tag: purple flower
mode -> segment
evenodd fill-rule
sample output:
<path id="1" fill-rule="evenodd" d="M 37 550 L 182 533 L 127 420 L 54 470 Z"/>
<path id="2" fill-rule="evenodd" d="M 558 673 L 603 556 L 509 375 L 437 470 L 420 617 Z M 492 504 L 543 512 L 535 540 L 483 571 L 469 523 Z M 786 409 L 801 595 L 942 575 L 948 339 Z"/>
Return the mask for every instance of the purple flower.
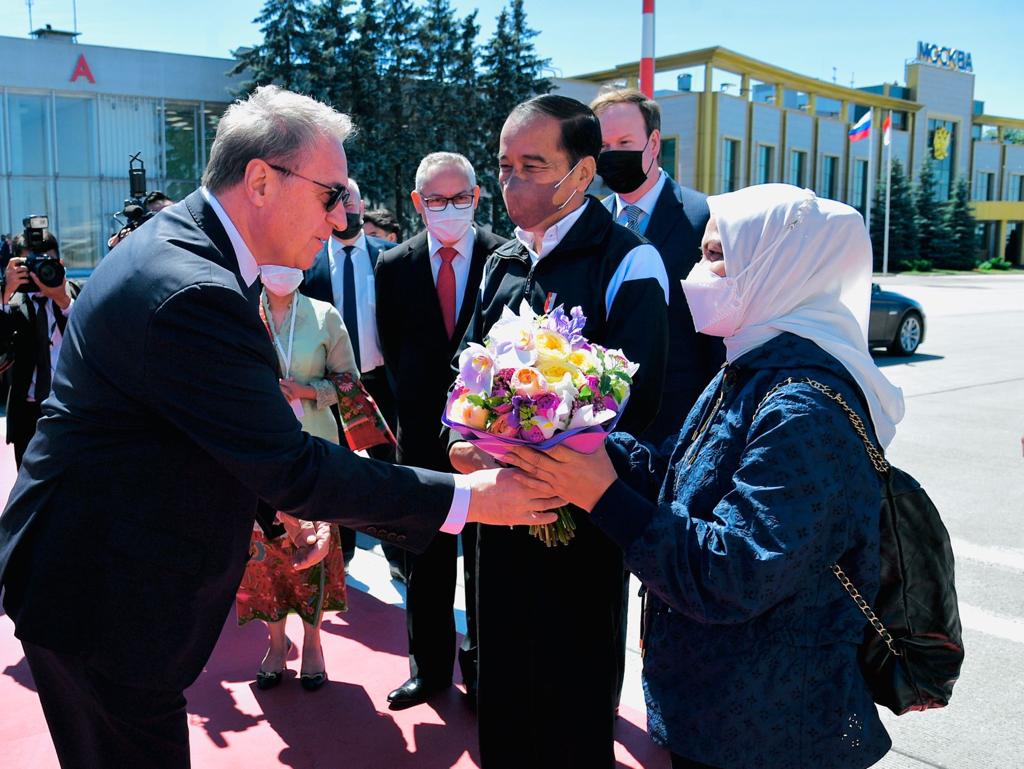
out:
<path id="1" fill-rule="evenodd" d="M 587 375 L 587 384 L 590 389 L 596 397 L 600 392 L 600 382 L 599 378 L 593 375 Z"/>
<path id="2" fill-rule="evenodd" d="M 613 411 L 618 411 L 619 406 L 616 400 L 610 395 L 604 396 L 603 402 L 604 408 Z"/>
<path id="3" fill-rule="evenodd" d="M 529 427 L 522 429 L 520 433 L 523 439 L 530 442 L 538 443 L 546 439 L 543 432 L 537 425 L 530 425 Z"/>
<path id="4" fill-rule="evenodd" d="M 548 392 L 549 393 L 543 393 L 534 400 L 534 404 L 539 412 L 545 412 L 551 410 L 557 409 L 561 402 L 561 400 L 556 394 Z"/>

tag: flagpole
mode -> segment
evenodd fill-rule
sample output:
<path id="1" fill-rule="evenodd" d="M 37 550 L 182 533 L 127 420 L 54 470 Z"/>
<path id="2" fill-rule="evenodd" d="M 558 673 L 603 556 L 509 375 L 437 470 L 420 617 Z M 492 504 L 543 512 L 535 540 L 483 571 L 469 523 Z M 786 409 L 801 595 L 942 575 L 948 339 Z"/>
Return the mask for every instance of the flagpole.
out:
<path id="1" fill-rule="evenodd" d="M 867 177 L 867 196 L 865 222 L 868 233 L 870 238 L 872 200 L 874 192 L 873 171 L 873 159 L 874 153 L 873 149 L 874 139 L 874 134 L 873 127 L 874 119 L 873 108 L 869 108 L 871 112 L 871 124 L 869 130 L 869 147 Z"/>
<path id="2" fill-rule="evenodd" d="M 892 142 L 891 137 L 887 143 L 887 179 L 886 192 L 884 236 L 883 259 L 883 274 L 888 274 L 889 233 L 892 163 Z M 891 121 L 892 115 L 890 110 L 889 119 Z M 883 128 L 883 141 L 885 136 Z M 891 123 L 889 129 L 891 132 Z"/>

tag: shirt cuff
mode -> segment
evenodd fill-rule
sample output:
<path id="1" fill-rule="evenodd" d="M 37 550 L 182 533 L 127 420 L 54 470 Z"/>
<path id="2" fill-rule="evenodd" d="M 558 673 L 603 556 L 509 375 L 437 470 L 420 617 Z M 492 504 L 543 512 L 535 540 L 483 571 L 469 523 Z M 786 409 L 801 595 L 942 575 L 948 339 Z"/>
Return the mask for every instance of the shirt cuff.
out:
<path id="1" fill-rule="evenodd" d="M 61 308 L 62 314 L 66 317 L 68 317 L 72 308 L 74 304 L 74 299 L 69 296 L 69 305 L 65 308 Z"/>
<path id="2" fill-rule="evenodd" d="M 440 529 L 441 533 L 454 534 L 460 534 L 467 522 L 471 496 L 469 476 L 455 474 L 453 477 L 455 482 L 453 500 L 447 517 Z"/>

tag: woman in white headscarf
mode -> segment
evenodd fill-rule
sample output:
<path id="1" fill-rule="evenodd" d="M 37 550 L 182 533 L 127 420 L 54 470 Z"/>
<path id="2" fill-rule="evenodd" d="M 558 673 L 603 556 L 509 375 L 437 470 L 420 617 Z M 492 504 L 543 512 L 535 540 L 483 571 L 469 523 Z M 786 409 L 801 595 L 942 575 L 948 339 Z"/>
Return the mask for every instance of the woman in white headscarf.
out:
<path id="1" fill-rule="evenodd" d="M 510 458 L 561 497 L 591 512 L 592 520 L 623 548 L 626 563 L 646 586 L 644 683 L 651 736 L 673 753 L 673 767 L 862 769 L 876 763 L 891 746 L 858 667 L 856 654 L 865 620 L 829 568 L 837 561 L 870 602 L 878 589 L 880 480 L 844 410 L 829 396 L 838 394 L 862 419 L 869 439 L 888 445 L 903 414 L 902 394 L 878 370 L 867 351 L 871 250 L 861 216 L 852 208 L 788 185 L 764 185 L 709 198 L 711 216 L 702 244 L 703 256 L 683 285 L 697 331 L 724 337 L 728 362 L 696 404 L 677 439 L 661 451 L 618 433 L 603 450 L 587 457 L 560 447 L 546 455 L 523 449 Z"/>

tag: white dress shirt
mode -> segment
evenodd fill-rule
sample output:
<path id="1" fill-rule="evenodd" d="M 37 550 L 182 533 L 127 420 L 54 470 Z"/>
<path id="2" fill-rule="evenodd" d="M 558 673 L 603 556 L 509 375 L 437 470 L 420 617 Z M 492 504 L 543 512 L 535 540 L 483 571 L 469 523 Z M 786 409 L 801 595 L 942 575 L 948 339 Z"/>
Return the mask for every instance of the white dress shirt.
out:
<path id="1" fill-rule="evenodd" d="M 247 286 L 251 286 L 258 276 L 259 268 L 251 250 L 247 245 L 228 215 L 212 193 L 202 186 L 201 191 L 206 201 L 210 204 L 225 230 L 232 245 L 239 267 L 239 272 Z M 439 530 L 444 533 L 457 534 L 461 532 L 467 521 L 471 496 L 469 476 L 454 474 L 454 493 L 449 512 L 444 523 Z"/>
<path id="2" fill-rule="evenodd" d="M 653 278 L 658 281 L 664 292 L 667 306 L 669 299 L 669 290 L 667 273 L 659 253 L 651 244 L 643 243 L 628 252 L 614 273 L 606 289 L 606 313 L 610 314 L 613 303 L 621 286 L 627 281 Z M 562 240 L 580 218 L 591 201 L 589 201 L 551 226 L 544 234 L 539 252 L 534 250 L 532 236 L 526 231 L 516 226 L 515 237 L 526 247 L 531 259 L 534 264 L 552 251 Z"/>
<path id="3" fill-rule="evenodd" d="M 352 245 L 353 274 L 356 300 L 356 315 L 358 323 L 358 340 L 352 340 L 353 344 L 358 343 L 361 372 L 367 372 L 382 366 L 384 362 L 380 347 L 376 323 L 376 296 L 374 275 L 365 235 L 361 234 Z M 333 235 L 328 242 L 328 261 L 335 307 L 344 318 L 344 282 L 345 244 Z"/>
<path id="4" fill-rule="evenodd" d="M 626 203 L 618 193 L 615 194 L 616 210 L 615 221 L 624 225 L 625 217 L 622 210 L 629 205 L 633 205 L 639 208 L 644 212 L 644 216 L 640 218 L 638 233 L 644 234 L 662 191 L 666 183 L 667 175 L 662 168 L 658 180 L 652 188 L 645 193 L 642 197 L 632 204 Z"/>
<path id="5" fill-rule="evenodd" d="M 456 320 L 460 316 L 468 281 L 475 237 L 474 228 L 471 226 L 460 240 L 453 246 L 457 252 L 457 256 L 452 261 L 456 284 Z M 427 236 L 431 269 L 435 288 L 442 260 L 438 252 L 444 245 L 427 230 Z"/>
<path id="6" fill-rule="evenodd" d="M 50 334 L 50 355 L 51 383 L 53 380 L 62 341 L 62 333 L 60 327 L 57 323 L 54 311 L 55 303 L 48 299 L 45 305 L 45 310 L 47 318 L 47 324 Z M 34 368 L 25 399 L 30 402 L 42 402 L 48 397 L 49 393 L 42 393 L 37 398 L 36 389 L 36 379 L 37 373 Z M 36 298 L 43 295 L 37 292 L 33 292 L 24 295 L 24 301 L 35 304 Z M 61 310 L 64 317 L 68 318 L 74 303 L 73 299 L 67 308 Z M 7 305 L 6 311 L 11 312 L 16 311 L 16 306 Z M 38 304 L 32 310 L 38 312 Z"/>

